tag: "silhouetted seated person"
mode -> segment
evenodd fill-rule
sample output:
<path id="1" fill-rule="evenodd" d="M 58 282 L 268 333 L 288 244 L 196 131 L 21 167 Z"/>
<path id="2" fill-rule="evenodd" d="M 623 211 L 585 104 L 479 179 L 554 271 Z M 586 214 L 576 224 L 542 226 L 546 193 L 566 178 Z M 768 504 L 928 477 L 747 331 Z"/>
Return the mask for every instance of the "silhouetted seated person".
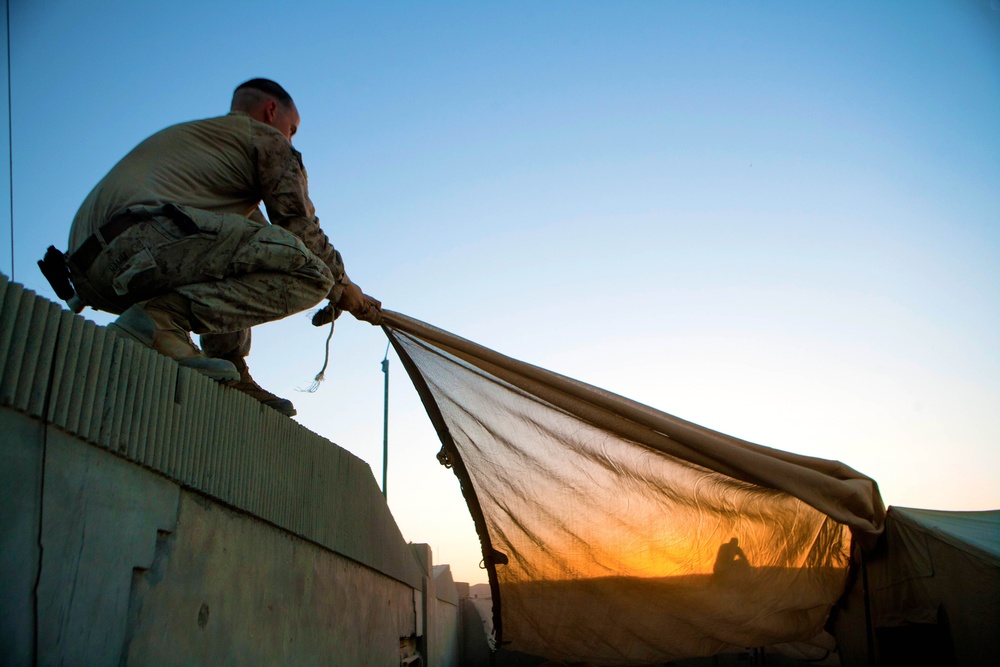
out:
<path id="1" fill-rule="evenodd" d="M 724 543 L 720 546 L 714 568 L 715 575 L 729 575 L 748 571 L 750 567 L 749 562 L 743 550 L 739 547 L 738 538 L 734 537 L 728 542 Z"/>

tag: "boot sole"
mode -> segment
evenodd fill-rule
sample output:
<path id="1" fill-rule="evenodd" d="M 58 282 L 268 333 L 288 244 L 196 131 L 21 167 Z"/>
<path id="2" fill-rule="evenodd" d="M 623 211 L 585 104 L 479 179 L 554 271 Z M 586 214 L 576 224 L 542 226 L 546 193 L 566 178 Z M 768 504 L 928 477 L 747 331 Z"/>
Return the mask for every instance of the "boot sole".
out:
<path id="1" fill-rule="evenodd" d="M 240 374 L 232 364 L 223 360 L 194 357 L 176 360 L 179 365 L 193 370 L 220 383 L 230 383 L 240 381 Z"/>

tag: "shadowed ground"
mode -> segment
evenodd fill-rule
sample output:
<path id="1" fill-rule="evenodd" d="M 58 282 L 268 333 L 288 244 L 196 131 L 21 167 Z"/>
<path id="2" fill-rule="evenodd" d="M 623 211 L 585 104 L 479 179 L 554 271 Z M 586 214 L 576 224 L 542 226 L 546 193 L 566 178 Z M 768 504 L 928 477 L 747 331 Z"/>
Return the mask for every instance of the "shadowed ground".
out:
<path id="1" fill-rule="evenodd" d="M 688 657 L 712 655 L 726 650 L 810 640 L 819 633 L 844 582 L 847 570 L 834 568 L 793 569 L 740 567 L 714 574 L 649 579 L 613 577 L 582 580 L 502 583 L 503 641 L 510 649 L 571 662 L 588 660 L 601 664 L 648 664 Z M 557 653 L 556 647 L 575 646 L 573 654 Z M 628 647 L 622 653 L 613 647 Z"/>

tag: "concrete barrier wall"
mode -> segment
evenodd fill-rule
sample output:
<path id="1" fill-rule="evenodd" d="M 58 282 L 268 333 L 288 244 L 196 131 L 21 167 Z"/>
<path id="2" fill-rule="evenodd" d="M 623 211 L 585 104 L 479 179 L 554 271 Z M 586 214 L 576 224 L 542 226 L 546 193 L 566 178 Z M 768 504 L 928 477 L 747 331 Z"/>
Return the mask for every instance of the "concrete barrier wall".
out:
<path id="1" fill-rule="evenodd" d="M 461 653 L 461 640 L 460 599 L 448 565 L 433 566 L 434 598 L 434 622 L 430 629 L 433 634 L 433 644 L 436 650 L 431 655 L 437 658 L 437 664 L 449 667 L 460 667 L 466 664 Z M 482 641 L 485 645 L 485 636 Z"/>
<path id="2" fill-rule="evenodd" d="M 0 404 L 36 417 L 83 440 L 150 469 L 179 483 L 419 588 L 422 575 L 407 548 L 385 548 L 405 543 L 366 462 L 238 391 L 224 387 L 136 343 L 125 340 L 0 276 Z"/>
<path id="3" fill-rule="evenodd" d="M 337 446 L 236 391 L 222 387 L 49 302 L 0 276 L 0 613 L 0 663 L 5 664 L 280 664 L 399 665 L 402 638 L 416 638 L 426 665 L 458 665 L 458 602 L 448 568 L 434 570 L 429 547 L 415 550 L 402 538 L 367 464 Z"/>

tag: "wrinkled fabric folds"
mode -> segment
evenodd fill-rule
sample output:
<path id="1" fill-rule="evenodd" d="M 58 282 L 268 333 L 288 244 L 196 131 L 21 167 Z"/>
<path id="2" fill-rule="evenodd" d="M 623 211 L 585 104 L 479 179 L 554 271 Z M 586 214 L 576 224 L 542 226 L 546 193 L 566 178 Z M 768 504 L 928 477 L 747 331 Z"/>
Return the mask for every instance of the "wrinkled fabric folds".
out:
<path id="1" fill-rule="evenodd" d="M 874 481 L 840 463 L 782 452 L 727 436 L 589 385 L 513 359 L 404 315 L 384 310 L 383 326 L 413 381 L 443 444 L 441 459 L 454 467 L 480 536 L 493 594 L 494 631 L 500 646 L 552 659 L 628 665 L 652 664 L 684 657 L 711 655 L 729 649 L 809 641 L 821 634 L 831 606 L 844 590 L 852 536 L 868 543 L 880 533 L 885 510 Z"/>

